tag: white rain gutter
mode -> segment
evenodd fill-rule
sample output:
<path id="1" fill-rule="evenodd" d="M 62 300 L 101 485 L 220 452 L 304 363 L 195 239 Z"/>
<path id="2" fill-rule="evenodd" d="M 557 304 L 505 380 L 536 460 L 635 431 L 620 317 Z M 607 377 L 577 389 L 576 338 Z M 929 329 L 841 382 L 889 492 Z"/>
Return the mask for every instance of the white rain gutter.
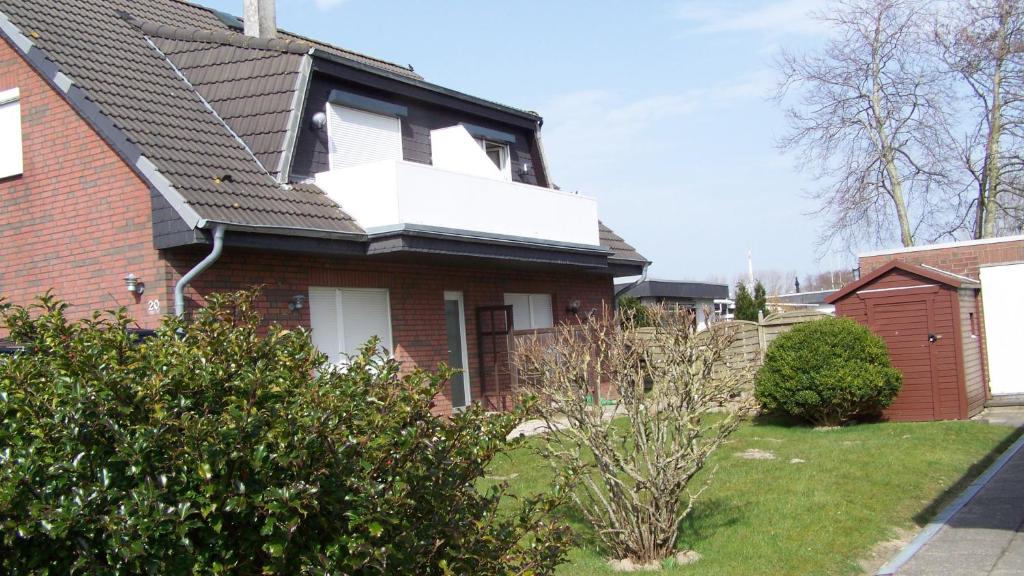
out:
<path id="1" fill-rule="evenodd" d="M 223 249 L 223 244 L 226 226 L 224 224 L 218 224 L 214 227 L 213 234 L 213 249 L 207 256 L 181 278 L 175 286 L 174 293 L 174 297 L 175 315 L 180 317 L 184 315 L 185 309 L 184 291 L 191 281 L 203 272 L 219 259 Z"/>

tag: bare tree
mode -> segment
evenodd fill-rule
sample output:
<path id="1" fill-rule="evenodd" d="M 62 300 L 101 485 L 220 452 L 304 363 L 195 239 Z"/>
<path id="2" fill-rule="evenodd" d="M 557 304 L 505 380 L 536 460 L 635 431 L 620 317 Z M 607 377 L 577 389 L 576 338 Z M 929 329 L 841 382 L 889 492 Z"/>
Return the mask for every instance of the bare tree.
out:
<path id="1" fill-rule="evenodd" d="M 963 83 L 975 117 L 967 125 L 965 134 L 950 138 L 956 155 L 966 169 L 973 190 L 961 203 L 964 207 L 954 226 L 970 227 L 973 238 L 985 238 L 1019 230 L 1024 224 L 1020 209 L 1024 195 L 1020 186 L 1024 160 L 1020 153 L 1024 123 L 1024 7 L 1019 0 L 966 0 L 952 5 L 937 20 L 934 30 L 934 40 L 949 71 Z"/>
<path id="2" fill-rule="evenodd" d="M 692 328 L 692 312 L 670 312 L 654 306 L 654 328 L 640 328 L 629 318 L 595 315 L 577 325 L 563 324 L 551 335 L 539 335 L 521 344 L 514 358 L 526 391 L 538 400 L 533 405 L 552 431 L 545 435 L 545 457 L 561 477 L 574 479 L 578 484 L 573 496 L 579 507 L 613 557 L 648 565 L 672 555 L 679 528 L 710 481 L 710 476 L 694 490 L 689 486 L 710 456 L 738 426 L 744 403 L 729 404 L 750 381 L 749 363 L 729 354 L 736 326 L 721 322 L 698 334 Z M 610 410 L 601 405 L 601 383 L 610 388 L 617 403 Z M 723 406 L 731 406 L 724 414 L 712 413 Z"/>
<path id="3" fill-rule="evenodd" d="M 799 91 L 798 104 L 786 109 L 791 131 L 778 142 L 782 149 L 801 153 L 800 167 L 811 171 L 824 185 L 811 196 L 819 201 L 819 211 L 829 222 L 820 239 L 823 248 L 840 239 L 849 247 L 863 241 L 883 242 L 896 235 L 904 246 L 913 246 L 917 235 L 930 233 L 932 225 L 943 209 L 948 178 L 939 155 L 945 131 L 947 94 L 942 76 L 928 57 L 923 3 L 906 0 L 843 0 L 817 18 L 830 25 L 835 34 L 819 52 L 799 55 L 784 51 L 777 63 L 783 77 L 775 98 L 784 103 L 790 91 Z"/>

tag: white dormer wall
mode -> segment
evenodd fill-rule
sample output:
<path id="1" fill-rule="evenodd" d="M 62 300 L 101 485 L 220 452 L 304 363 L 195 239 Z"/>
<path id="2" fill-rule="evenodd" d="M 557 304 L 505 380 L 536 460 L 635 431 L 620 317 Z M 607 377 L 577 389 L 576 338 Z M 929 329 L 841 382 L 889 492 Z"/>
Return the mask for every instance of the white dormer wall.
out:
<path id="1" fill-rule="evenodd" d="M 432 165 L 437 168 L 454 172 L 499 180 L 504 180 L 505 176 L 485 153 L 476 139 L 461 125 L 453 126 L 430 131 L 431 145 Z"/>

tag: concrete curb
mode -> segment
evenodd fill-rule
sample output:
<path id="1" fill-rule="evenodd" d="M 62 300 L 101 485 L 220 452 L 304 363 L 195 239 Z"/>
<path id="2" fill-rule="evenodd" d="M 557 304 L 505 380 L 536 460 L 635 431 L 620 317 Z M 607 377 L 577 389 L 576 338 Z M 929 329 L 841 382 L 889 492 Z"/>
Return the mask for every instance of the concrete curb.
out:
<path id="1" fill-rule="evenodd" d="M 959 497 L 950 504 L 931 522 L 922 529 L 915 538 L 887 563 L 876 572 L 876 576 L 892 576 L 947 524 L 949 520 L 977 495 L 980 490 L 1005 466 L 1008 461 L 1024 447 L 1024 435 L 1022 435 L 982 474 L 969 485 Z"/>

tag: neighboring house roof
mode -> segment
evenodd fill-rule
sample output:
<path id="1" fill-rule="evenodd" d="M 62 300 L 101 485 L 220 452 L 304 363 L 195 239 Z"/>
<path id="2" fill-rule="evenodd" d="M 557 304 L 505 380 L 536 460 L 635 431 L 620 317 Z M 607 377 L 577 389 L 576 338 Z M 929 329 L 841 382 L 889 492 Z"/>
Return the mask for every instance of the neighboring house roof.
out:
<path id="1" fill-rule="evenodd" d="M 900 270 L 954 288 L 981 288 L 981 283 L 975 280 L 931 267 L 924 267 L 895 260 L 893 260 L 856 281 L 847 284 L 824 300 L 827 304 L 833 304 L 850 294 L 869 284 L 893 270 Z"/>
<path id="2" fill-rule="evenodd" d="M 279 30 L 278 39 L 266 40 L 240 35 L 225 14 L 177 0 L 0 0 L 0 31 L 152 187 L 157 190 L 191 230 L 221 223 L 248 230 L 366 240 L 365 231 L 315 185 L 289 183 L 287 174 L 312 59 L 326 57 L 446 95 L 538 120 L 540 116 L 428 84 L 408 68 Z M 635 264 L 647 261 L 602 224 L 600 243 L 612 252 L 611 259 Z"/>
<path id="3" fill-rule="evenodd" d="M 711 300 L 716 299 L 724 299 L 728 297 L 728 286 L 722 284 L 665 280 L 656 280 L 652 279 L 640 282 L 619 295 L 626 295 L 638 298 L 667 298 Z"/>

